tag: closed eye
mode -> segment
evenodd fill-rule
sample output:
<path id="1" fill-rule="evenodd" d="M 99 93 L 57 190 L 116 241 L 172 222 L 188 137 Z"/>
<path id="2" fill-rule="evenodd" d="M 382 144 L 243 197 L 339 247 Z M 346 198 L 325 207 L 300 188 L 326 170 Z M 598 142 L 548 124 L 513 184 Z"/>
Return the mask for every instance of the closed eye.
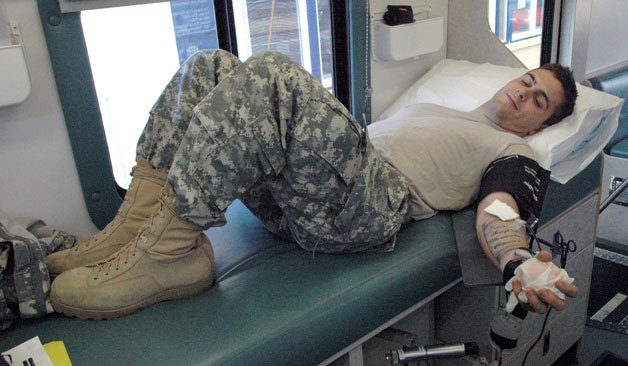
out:
<path id="1" fill-rule="evenodd" d="M 523 85 L 527 87 L 531 87 L 535 82 L 534 76 L 530 73 L 527 73 L 523 75 L 522 80 L 521 80 Z"/>
<path id="2" fill-rule="evenodd" d="M 535 105 L 539 108 L 545 110 L 549 109 L 549 98 L 547 94 L 546 94 L 544 90 L 537 90 L 535 93 Z M 531 73 L 527 73 L 522 81 L 526 86 L 531 86 L 536 84 L 536 80 L 535 76 Z"/>

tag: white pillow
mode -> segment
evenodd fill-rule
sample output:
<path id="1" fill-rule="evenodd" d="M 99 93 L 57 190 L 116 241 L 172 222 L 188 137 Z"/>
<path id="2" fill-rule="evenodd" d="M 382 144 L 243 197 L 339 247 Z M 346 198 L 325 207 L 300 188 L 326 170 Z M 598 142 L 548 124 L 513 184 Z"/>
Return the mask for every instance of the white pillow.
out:
<path id="1" fill-rule="evenodd" d="M 616 130 L 623 99 L 577 84 L 579 94 L 573 114 L 562 121 L 534 135 L 525 138 L 534 151 L 540 165 L 552 171 L 552 179 L 560 183 L 565 183 L 585 168 L 602 150 Z M 389 107 L 376 120 L 386 119 L 407 106 L 418 103 L 431 103 L 465 111 L 473 110 L 487 100 L 506 83 L 528 71 L 524 68 L 515 68 L 484 63 L 480 64 L 464 61 L 445 59 L 438 63 L 407 90 Z"/>

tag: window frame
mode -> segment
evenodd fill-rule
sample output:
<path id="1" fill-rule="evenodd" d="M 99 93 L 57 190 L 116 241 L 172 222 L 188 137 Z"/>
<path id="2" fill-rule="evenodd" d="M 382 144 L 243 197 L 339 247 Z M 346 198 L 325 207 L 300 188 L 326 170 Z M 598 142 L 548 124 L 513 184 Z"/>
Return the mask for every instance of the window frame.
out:
<path id="1" fill-rule="evenodd" d="M 126 191 L 116 184 L 113 174 L 109 152 L 80 18 L 80 12 L 61 13 L 58 0 L 38 0 L 37 3 L 55 79 L 85 203 L 93 223 L 101 229 L 113 219 Z M 337 97 L 350 111 L 366 109 L 371 106 L 364 100 L 365 91 L 352 93 L 352 90 L 367 90 L 364 84 L 365 74 L 369 72 L 370 65 L 364 65 L 364 57 L 352 57 L 353 54 L 362 55 L 366 52 L 363 39 L 356 43 L 352 39 L 360 32 L 351 32 L 352 27 L 364 28 L 368 17 L 364 17 L 365 5 L 358 1 L 331 1 L 333 31 L 334 43 L 334 90 Z M 237 45 L 234 22 L 233 11 L 230 0 L 214 0 L 219 41 L 219 47 L 237 55 Z M 357 24 L 350 24 L 353 19 Z"/>
<path id="2" fill-rule="evenodd" d="M 237 38 L 234 23 L 235 25 L 232 3 L 228 0 L 214 0 L 214 7 L 216 18 L 216 23 L 218 36 L 219 48 L 226 50 L 237 56 L 238 56 Z"/>
<path id="3" fill-rule="evenodd" d="M 560 37 L 561 7 L 561 0 L 545 0 L 543 14 L 543 28 L 541 36 L 541 43 L 540 66 L 558 61 L 558 51 L 560 46 L 559 41 Z"/>

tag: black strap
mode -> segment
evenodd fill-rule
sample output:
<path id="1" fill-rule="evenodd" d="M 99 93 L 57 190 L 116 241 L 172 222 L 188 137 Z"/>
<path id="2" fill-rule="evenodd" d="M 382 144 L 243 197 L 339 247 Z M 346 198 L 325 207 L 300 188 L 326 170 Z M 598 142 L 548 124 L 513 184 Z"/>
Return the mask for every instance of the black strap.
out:
<path id="1" fill-rule="evenodd" d="M 514 278 L 514 273 L 517 267 L 524 263 L 527 259 L 520 258 L 522 259 L 515 259 L 508 262 L 505 267 L 503 273 L 503 282 L 504 284 L 509 281 L 513 276 Z M 511 313 L 512 315 L 517 317 L 523 320 L 527 316 L 528 310 L 519 302 L 515 307 Z M 529 251 L 532 255 L 532 252 L 527 248 L 520 248 L 520 249 Z M 510 293 L 506 290 L 506 297 L 507 299 Z"/>
<path id="2" fill-rule="evenodd" d="M 517 267 L 527 260 L 528 259 L 515 259 L 508 262 L 505 267 L 503 273 L 503 284 L 506 284 L 513 276 L 514 278 L 514 272 Z"/>
<path id="3" fill-rule="evenodd" d="M 488 195 L 494 192 L 506 192 L 512 195 L 516 202 L 522 218 L 527 221 L 531 214 L 539 218 L 543 202 L 549 182 L 550 175 L 550 171 L 546 170 L 539 166 L 537 162 L 527 157 L 520 155 L 511 155 L 493 161 L 486 170 L 482 178 L 478 200 L 480 201 Z"/>

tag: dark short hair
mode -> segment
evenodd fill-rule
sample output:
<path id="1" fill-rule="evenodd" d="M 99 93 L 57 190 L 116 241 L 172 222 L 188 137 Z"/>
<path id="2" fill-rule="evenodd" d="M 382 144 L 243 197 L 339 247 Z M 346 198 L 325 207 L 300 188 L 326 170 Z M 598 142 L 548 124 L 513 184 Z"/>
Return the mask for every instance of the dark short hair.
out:
<path id="1" fill-rule="evenodd" d="M 558 106 L 554 112 L 543 124 L 547 126 L 550 126 L 560 121 L 573 113 L 573 112 L 578 94 L 572 71 L 568 68 L 556 63 L 549 63 L 538 67 L 541 69 L 551 71 L 556 79 L 561 83 L 564 93 L 564 100 L 562 104 Z"/>

